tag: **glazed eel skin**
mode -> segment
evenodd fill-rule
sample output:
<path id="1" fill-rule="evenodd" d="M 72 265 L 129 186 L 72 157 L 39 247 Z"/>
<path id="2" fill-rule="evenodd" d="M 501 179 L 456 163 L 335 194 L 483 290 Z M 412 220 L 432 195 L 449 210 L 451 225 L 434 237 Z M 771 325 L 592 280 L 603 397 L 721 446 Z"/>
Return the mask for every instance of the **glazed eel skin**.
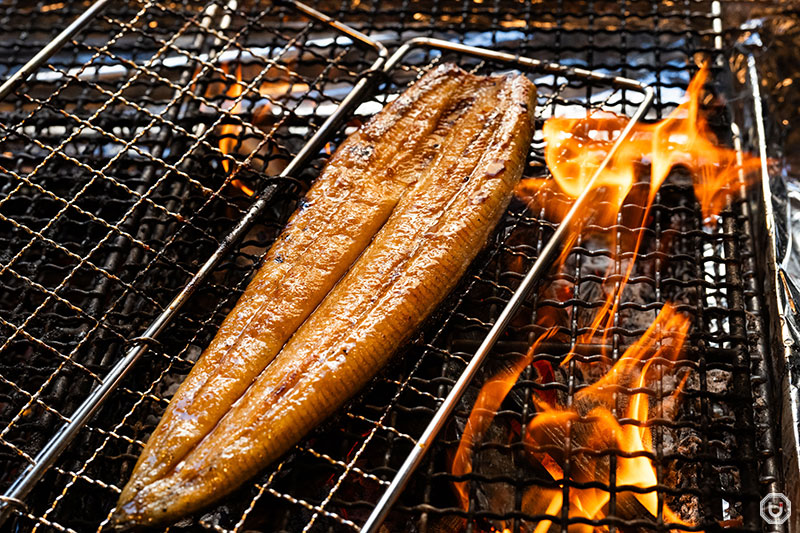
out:
<path id="1" fill-rule="evenodd" d="M 523 76 L 488 77 L 471 75 L 447 63 L 432 70 L 342 143 L 265 257 L 264 263 L 176 394 L 143 451 L 111 517 L 117 529 L 172 522 L 228 494 L 280 456 L 363 387 L 415 331 L 456 284 L 504 212 L 524 166 L 531 139 L 536 88 Z"/>

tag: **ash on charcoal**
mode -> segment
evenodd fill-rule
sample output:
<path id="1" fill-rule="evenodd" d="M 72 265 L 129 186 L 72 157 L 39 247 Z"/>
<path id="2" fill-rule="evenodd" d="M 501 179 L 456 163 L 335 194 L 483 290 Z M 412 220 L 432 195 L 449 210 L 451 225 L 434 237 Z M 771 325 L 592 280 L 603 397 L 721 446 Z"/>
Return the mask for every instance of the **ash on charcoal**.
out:
<path id="1" fill-rule="evenodd" d="M 684 428 L 679 431 L 680 437 L 678 441 L 677 448 L 673 451 L 688 457 L 695 456 L 702 450 L 703 440 L 694 429 L 688 428 Z M 670 451 L 665 449 L 665 452 Z"/>
<path id="2" fill-rule="evenodd" d="M 723 369 L 708 369 L 706 372 L 706 386 L 708 391 L 714 393 L 723 393 L 728 390 L 731 382 L 732 376 L 731 372 Z"/>
<path id="3" fill-rule="evenodd" d="M 703 477 L 702 465 L 696 461 L 687 461 L 680 459 L 675 459 L 666 463 L 664 484 L 677 490 L 679 495 L 667 495 L 666 503 L 681 519 L 693 522 L 698 521 L 702 515 L 699 499 L 696 495 L 688 492 L 682 493 L 681 489 L 696 489 L 699 482 Z M 668 455 L 676 452 L 685 457 L 694 457 L 702 450 L 702 439 L 692 430 L 683 429 L 678 432 L 679 436 L 676 449 L 672 452 L 667 445 L 668 439 L 664 441 L 664 454 Z"/>

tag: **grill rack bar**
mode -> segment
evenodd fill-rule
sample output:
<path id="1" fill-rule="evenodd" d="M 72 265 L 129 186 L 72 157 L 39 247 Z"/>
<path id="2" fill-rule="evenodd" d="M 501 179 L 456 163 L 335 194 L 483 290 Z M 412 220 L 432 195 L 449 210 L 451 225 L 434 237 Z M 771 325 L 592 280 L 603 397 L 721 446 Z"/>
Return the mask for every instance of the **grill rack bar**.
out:
<path id="1" fill-rule="evenodd" d="M 460 399 L 504 330 L 529 293 L 547 272 L 555 255 L 566 238 L 572 223 L 583 209 L 586 200 L 593 185 L 633 128 L 648 110 L 656 93 L 651 87 L 629 78 L 608 75 L 598 72 L 535 59 L 437 39 L 420 37 L 406 41 L 387 61 L 383 68 L 384 73 L 390 73 L 413 48 L 422 47 L 444 50 L 515 65 L 527 70 L 539 70 L 562 76 L 606 83 L 613 86 L 640 92 L 644 98 L 581 194 L 576 200 L 527 273 L 445 399 L 437 409 L 432 419 L 383 494 L 361 530 L 365 533 L 376 533 L 413 474 L 420 465 L 432 443 L 456 407 Z"/>
<path id="2" fill-rule="evenodd" d="M 149 346 L 158 344 L 157 338 L 195 291 L 268 206 L 277 189 L 277 184 L 269 183 L 232 230 L 220 242 L 219 246 L 166 308 L 150 325 L 143 334 L 127 341 L 132 346 L 104 377 L 97 388 L 87 397 L 0 498 L 0 526 L 10 517 L 14 508 L 27 509 L 24 499 L 83 427 L 112 393 Z M 378 72 L 388 56 L 388 50 L 380 43 L 372 40 L 362 33 L 296 0 L 280 0 L 281 4 L 294 8 L 302 14 L 325 24 L 337 32 L 351 38 L 354 44 L 376 51 L 377 57 L 368 70 L 309 140 L 278 176 L 287 177 L 303 166 L 314 153 L 322 147 L 327 137 L 360 102 L 373 80 L 371 73 Z M 19 71 L 0 87 L 0 99 L 60 49 L 74 34 L 91 22 L 108 0 L 98 0 Z M 209 27 L 215 14 L 211 12 L 202 20 L 202 26 Z"/>
<path id="3" fill-rule="evenodd" d="M 786 282 L 785 261 L 792 252 L 791 241 L 782 244 L 778 236 L 780 226 L 787 224 L 790 213 L 780 213 L 773 190 L 783 178 L 780 174 L 770 172 L 764 108 L 762 103 L 761 80 L 754 55 L 746 54 L 747 84 L 752 97 L 753 143 L 758 153 L 761 164 L 759 171 L 761 196 L 755 208 L 757 216 L 763 221 L 762 236 L 766 241 L 763 259 L 767 270 L 764 280 L 767 293 L 771 296 L 766 299 L 767 315 L 773 318 L 767 334 L 761 341 L 775 347 L 769 370 L 762 361 L 762 374 L 767 377 L 763 384 L 764 388 L 777 390 L 778 412 L 774 422 L 780 426 L 780 442 L 783 452 L 777 465 L 774 457 L 767 458 L 766 472 L 770 479 L 769 487 L 772 493 L 784 493 L 796 504 L 800 490 L 800 483 L 797 474 L 800 463 L 800 429 L 797 422 L 800 415 L 800 391 L 797 387 L 791 361 L 796 358 L 800 337 L 798 330 L 798 316 L 793 307 L 792 287 Z M 795 531 L 800 525 L 796 512 L 785 523 L 771 525 L 770 531 Z M 788 239 L 792 239 L 792 227 L 787 228 Z"/>
<path id="4" fill-rule="evenodd" d="M 74 36 L 94 20 L 97 15 L 109 4 L 110 0 L 97 0 L 76 19 L 15 73 L 6 80 L 0 87 L 0 100 L 2 100 L 19 84 L 23 82 L 41 66 L 46 61 L 66 44 L 68 40 Z"/>

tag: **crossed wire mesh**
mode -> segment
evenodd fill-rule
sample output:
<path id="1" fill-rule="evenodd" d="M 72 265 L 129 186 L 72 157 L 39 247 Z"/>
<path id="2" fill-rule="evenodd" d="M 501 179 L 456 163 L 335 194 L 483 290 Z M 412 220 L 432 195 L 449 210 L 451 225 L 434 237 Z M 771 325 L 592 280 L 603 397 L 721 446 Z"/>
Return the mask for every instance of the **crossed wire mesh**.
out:
<path id="1" fill-rule="evenodd" d="M 0 221 L 3 227 L 2 290 L 2 372 L 1 483 L 6 487 L 125 349 L 126 340 L 134 337 L 159 313 L 211 252 L 253 199 L 241 190 L 261 188 L 294 155 L 368 67 L 370 57 L 284 8 L 221 2 L 183 7 L 155 2 L 134 2 L 108 11 L 84 37 L 61 52 L 46 69 L 4 103 L 5 118 L 0 135 L 3 174 Z M 303 185 L 297 180 L 282 180 L 273 207 L 221 268 L 222 277 L 209 283 L 192 303 L 202 312 L 175 322 L 175 330 L 193 330 L 178 348 L 165 351 L 154 345 L 155 373 L 140 374 L 110 402 L 124 416 L 145 402 L 164 403 L 166 368 L 189 365 L 219 317 L 221 295 L 242 284 L 259 255 L 281 227 Z M 110 425 L 88 426 L 78 447 L 88 438 L 99 453 L 112 439 L 136 447 L 138 438 L 118 431 L 120 419 Z M 66 495 L 78 478 L 115 493 L 122 477 L 108 484 L 87 474 L 93 460 L 87 455 L 62 487 Z M 229 142 L 235 154 L 246 144 L 250 155 L 237 160 L 220 152 L 220 141 Z M 64 498 L 58 498 L 36 521 L 46 526 Z M 223 167 L 224 157 L 236 175 L 234 179 Z"/>
<path id="2" fill-rule="evenodd" d="M 26 86 L 2 104 L 0 215 L 1 263 L 0 488 L 7 485 L 135 337 L 184 284 L 252 201 L 246 190 L 259 190 L 276 175 L 369 65 L 364 53 L 285 9 L 254 2 L 164 3 L 143 1 L 113 7 Z M 721 520 L 751 531 L 756 528 L 758 485 L 769 481 L 757 459 L 775 453 L 764 438 L 769 412 L 764 391 L 751 394 L 759 385 L 759 321 L 743 318 L 757 302 L 751 238 L 740 200 L 732 205 L 713 232 L 704 231 L 690 192 L 678 182 L 668 185 L 657 200 L 641 273 L 624 299 L 611 339 L 615 356 L 636 338 L 667 297 L 677 295 L 696 321 L 692 342 L 700 347 L 678 365 L 691 373 L 683 419 L 658 424 L 657 466 L 661 501 L 694 507 L 705 525 Z M 515 200 L 488 247 L 421 334 L 367 390 L 260 476 L 203 514 L 173 526 L 171 530 L 357 531 L 452 383 L 555 226 Z M 94 531 L 104 522 L 144 443 L 173 393 L 238 297 L 260 258 L 335 145 L 430 66 L 451 59 L 478 73 L 496 72 L 504 67 L 421 51 L 406 60 L 299 177 L 282 181 L 269 211 L 191 299 L 185 309 L 45 477 L 12 520 L 20 530 Z M 420 33 L 598 69 L 644 80 L 658 89 L 653 118 L 674 107 L 688 80 L 687 60 L 711 47 L 711 18 L 705 1 L 666 6 L 648 2 L 503 3 L 424 2 L 391 6 L 375 2 L 321 2 L 317 7 L 389 44 Z M 469 406 L 466 402 L 390 517 L 389 528 L 424 531 L 477 530 L 505 520 L 513 532 L 529 530 L 519 499 L 528 486 L 553 482 L 498 473 L 473 475 L 469 508 L 460 508 L 453 492 L 449 463 Z M 539 89 L 537 130 L 525 176 L 546 177 L 540 125 L 549 115 L 584 114 L 587 108 L 631 114 L 640 95 L 603 86 L 533 75 Z M 554 273 L 548 288 L 571 282 L 579 291 L 567 304 L 573 316 L 597 307 L 597 262 L 618 262 L 611 251 L 579 243 L 569 262 L 571 272 Z M 536 315 L 546 308 L 566 309 L 546 293 L 534 295 L 495 352 L 499 364 L 519 356 L 537 333 Z M 524 423 L 535 414 L 526 399 L 537 387 L 529 368 L 499 418 Z M 487 507 L 480 486 L 511 486 L 513 509 Z M 572 365 L 566 379 L 543 388 L 571 394 L 581 380 Z M 664 438 L 688 438 L 685 451 L 665 452 Z M 565 347 L 552 345 L 540 358 L 557 362 Z M 666 479 L 668 467 L 677 461 L 683 479 Z M 639 526 L 658 529 L 660 521 L 643 517 Z M 669 255 L 658 251 L 665 239 L 673 239 Z M 667 394 L 660 388 L 647 392 L 659 401 Z M 603 524 L 630 527 L 613 516 Z M 572 321 L 568 333 L 575 339 L 578 324 Z M 620 234 L 631 231 L 619 223 L 613 230 Z M 20 35 L 30 21 L 22 14 Z M 661 365 L 667 380 L 674 371 Z"/>

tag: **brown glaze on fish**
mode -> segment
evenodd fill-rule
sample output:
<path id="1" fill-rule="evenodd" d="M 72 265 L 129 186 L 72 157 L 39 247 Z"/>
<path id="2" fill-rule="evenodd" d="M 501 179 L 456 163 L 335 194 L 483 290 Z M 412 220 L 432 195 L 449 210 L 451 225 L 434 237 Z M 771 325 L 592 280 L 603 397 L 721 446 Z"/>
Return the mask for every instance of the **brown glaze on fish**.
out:
<path id="1" fill-rule="evenodd" d="M 218 333 L 178 390 L 146 446 L 122 495 L 121 502 L 153 480 L 160 478 L 206 435 L 280 350 L 283 345 L 334 286 L 384 223 L 409 185 L 416 182 L 427 161 L 436 152 L 431 137 L 463 83 L 464 73 L 453 66 L 444 66 L 431 72 L 341 145 L 268 253 L 262 266 L 222 325 Z"/>
<path id="2" fill-rule="evenodd" d="M 175 520 L 216 500 L 268 465 L 357 392 L 413 333 L 454 286 L 503 213 L 522 171 L 531 138 L 535 88 L 525 77 L 478 77 L 444 64 L 423 78 L 342 145 L 308 195 L 307 207 L 296 212 L 253 281 L 175 397 L 147 445 L 119 501 L 113 520 L 118 525 L 156 524 Z M 355 161 L 364 156 L 373 162 Z"/>

